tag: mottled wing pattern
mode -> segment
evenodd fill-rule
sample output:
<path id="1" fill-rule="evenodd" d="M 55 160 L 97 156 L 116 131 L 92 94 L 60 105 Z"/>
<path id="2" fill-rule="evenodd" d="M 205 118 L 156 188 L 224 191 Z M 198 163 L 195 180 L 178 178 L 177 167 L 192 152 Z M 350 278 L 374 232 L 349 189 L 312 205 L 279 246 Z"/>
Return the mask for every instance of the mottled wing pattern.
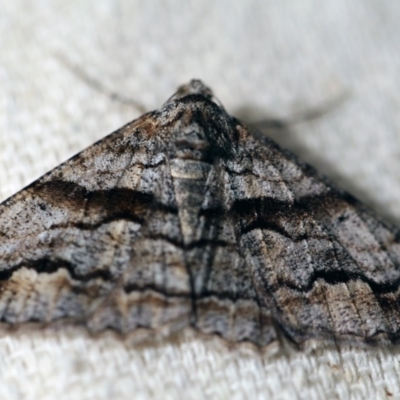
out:
<path id="1" fill-rule="evenodd" d="M 183 250 L 163 241 L 162 237 L 167 231 L 173 241 L 180 242 L 177 218 L 177 208 L 172 191 L 171 175 L 165 159 L 165 138 L 156 115 L 150 113 L 117 131 L 66 162 L 2 204 L 0 210 L 0 315 L 2 321 L 13 324 L 31 321 L 47 322 L 65 320 L 86 325 L 93 331 L 111 328 L 124 332 L 140 327 L 154 327 L 171 324 L 186 325 L 191 311 L 188 280 L 183 259 Z M 158 287 L 163 288 L 158 292 L 153 290 Z"/>
<path id="2" fill-rule="evenodd" d="M 349 195 L 335 188 L 311 168 L 267 139 L 259 140 L 238 121 L 228 115 L 209 90 L 198 80 L 181 88 L 160 110 L 148 113 L 100 141 L 49 173 L 0 205 L 0 320 L 7 324 L 66 322 L 84 325 L 93 332 L 109 329 L 125 334 L 141 331 L 167 334 L 189 326 L 204 333 L 217 334 L 233 342 L 248 341 L 261 346 L 274 342 L 282 334 L 297 344 L 313 339 L 377 342 L 397 342 L 399 335 L 400 240 L 397 230 L 384 224 Z"/>
<path id="3" fill-rule="evenodd" d="M 226 186 L 230 192 L 230 201 L 229 213 L 237 219 L 236 226 L 239 233 L 239 248 L 253 282 L 259 306 L 275 321 L 274 326 L 293 342 L 301 344 L 309 339 L 377 343 L 394 343 L 398 341 L 400 329 L 399 285 L 400 281 L 400 242 L 398 229 L 389 226 L 381 221 L 348 193 L 339 190 L 313 169 L 265 138 L 263 146 L 245 130 L 241 130 L 242 157 L 227 163 Z M 260 319 L 259 326 L 261 337 L 271 326 Z M 262 345 L 269 339 L 269 335 L 260 341 Z"/>

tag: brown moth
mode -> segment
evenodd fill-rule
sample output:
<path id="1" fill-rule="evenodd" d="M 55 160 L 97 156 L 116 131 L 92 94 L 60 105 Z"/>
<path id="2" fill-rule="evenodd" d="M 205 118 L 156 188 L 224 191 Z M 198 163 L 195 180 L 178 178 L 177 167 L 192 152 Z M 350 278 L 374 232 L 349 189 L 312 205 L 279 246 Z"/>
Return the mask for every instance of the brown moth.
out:
<path id="1" fill-rule="evenodd" d="M 168 334 L 190 327 L 199 332 L 218 335 L 232 342 L 249 342 L 261 347 L 273 343 L 282 335 L 299 345 L 308 340 L 397 343 L 400 336 L 400 231 L 382 222 L 350 195 L 338 189 L 309 166 L 228 114 L 206 86 L 198 79 L 180 88 L 159 110 L 147 113 L 68 160 L 0 205 L 0 319 L 5 326 L 29 323 L 71 323 L 85 326 L 91 332 L 110 330 L 129 335 L 139 331 Z"/>

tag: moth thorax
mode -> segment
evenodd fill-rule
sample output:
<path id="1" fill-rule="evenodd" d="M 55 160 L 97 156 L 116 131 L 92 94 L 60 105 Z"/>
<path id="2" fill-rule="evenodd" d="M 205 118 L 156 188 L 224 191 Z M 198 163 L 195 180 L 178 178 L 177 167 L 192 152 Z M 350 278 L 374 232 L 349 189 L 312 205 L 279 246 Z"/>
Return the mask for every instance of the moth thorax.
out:
<path id="1" fill-rule="evenodd" d="M 181 159 L 204 161 L 208 160 L 210 153 L 210 143 L 203 128 L 198 123 L 192 123 L 179 129 L 176 134 L 173 144 L 174 147 L 173 152 L 175 157 Z"/>

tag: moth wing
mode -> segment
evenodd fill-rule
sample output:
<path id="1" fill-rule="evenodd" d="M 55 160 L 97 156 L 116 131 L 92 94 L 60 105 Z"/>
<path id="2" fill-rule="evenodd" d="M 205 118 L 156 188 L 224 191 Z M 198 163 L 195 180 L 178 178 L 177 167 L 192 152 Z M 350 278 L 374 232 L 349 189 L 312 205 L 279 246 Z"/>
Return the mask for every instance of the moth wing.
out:
<path id="1" fill-rule="evenodd" d="M 173 104 L 169 102 L 163 110 L 145 115 L 69 160 L 0 205 L 0 319 L 7 323 L 69 321 L 82 324 L 95 332 L 110 328 L 125 333 L 142 328 L 169 333 L 189 325 L 204 333 L 216 333 L 234 342 L 245 341 L 264 346 L 277 340 L 280 331 L 298 345 L 310 339 L 346 340 L 376 342 L 397 342 L 399 335 L 400 236 L 397 229 L 382 222 L 350 195 L 338 189 L 314 170 L 269 140 L 247 130 L 239 121 L 232 119 L 208 99 L 196 95 Z M 185 157 L 186 151 L 201 155 L 200 161 Z M 179 146 L 180 157 L 168 146 Z"/>
<path id="2" fill-rule="evenodd" d="M 190 318 L 191 309 L 188 278 L 183 260 L 183 254 L 165 240 L 149 239 L 158 233 L 161 237 L 166 225 L 178 225 L 170 174 L 164 159 L 165 142 L 158 118 L 150 112 L 96 143 L 42 177 L 0 205 L 0 320 L 12 324 L 34 321 L 42 322 L 67 321 L 85 325 L 95 331 L 111 328 L 121 332 L 127 332 L 137 328 L 164 328 L 169 331 L 187 324 Z M 173 265 L 167 277 L 164 270 L 166 258 Z M 168 297 L 162 295 L 163 290 L 168 293 Z"/>
<path id="3" fill-rule="evenodd" d="M 240 251 L 245 260 L 248 274 L 252 276 L 261 310 L 268 310 L 275 324 L 291 341 L 300 344 L 312 338 L 320 339 L 374 342 L 397 342 L 400 335 L 400 237 L 398 228 L 385 223 L 349 194 L 340 190 L 310 167 L 266 138 L 256 140 L 243 129 L 240 146 L 242 153 L 230 164 L 226 176 L 227 196 L 230 200 L 230 212 L 236 218 L 240 239 Z"/>

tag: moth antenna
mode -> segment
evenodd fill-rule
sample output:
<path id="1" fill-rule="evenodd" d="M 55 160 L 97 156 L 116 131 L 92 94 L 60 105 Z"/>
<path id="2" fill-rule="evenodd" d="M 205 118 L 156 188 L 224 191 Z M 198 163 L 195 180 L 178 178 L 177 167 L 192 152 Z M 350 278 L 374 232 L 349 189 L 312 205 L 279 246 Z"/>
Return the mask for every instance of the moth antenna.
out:
<path id="1" fill-rule="evenodd" d="M 256 129 L 265 131 L 272 130 L 280 130 L 284 131 L 292 128 L 298 124 L 311 121 L 318 119 L 335 110 L 343 104 L 350 96 L 350 91 L 345 89 L 336 95 L 328 99 L 316 106 L 312 106 L 296 112 L 292 115 L 286 118 L 268 118 L 250 124 L 250 126 Z"/>
<path id="2" fill-rule="evenodd" d="M 135 108 L 140 114 L 144 114 L 148 111 L 143 104 L 133 99 L 124 96 L 107 88 L 100 82 L 96 79 L 88 74 L 85 70 L 78 65 L 73 63 L 68 59 L 62 55 L 58 53 L 54 53 L 55 58 L 77 77 L 81 80 L 87 83 L 90 87 L 108 97 L 113 101 L 116 101 L 122 104 Z"/>

